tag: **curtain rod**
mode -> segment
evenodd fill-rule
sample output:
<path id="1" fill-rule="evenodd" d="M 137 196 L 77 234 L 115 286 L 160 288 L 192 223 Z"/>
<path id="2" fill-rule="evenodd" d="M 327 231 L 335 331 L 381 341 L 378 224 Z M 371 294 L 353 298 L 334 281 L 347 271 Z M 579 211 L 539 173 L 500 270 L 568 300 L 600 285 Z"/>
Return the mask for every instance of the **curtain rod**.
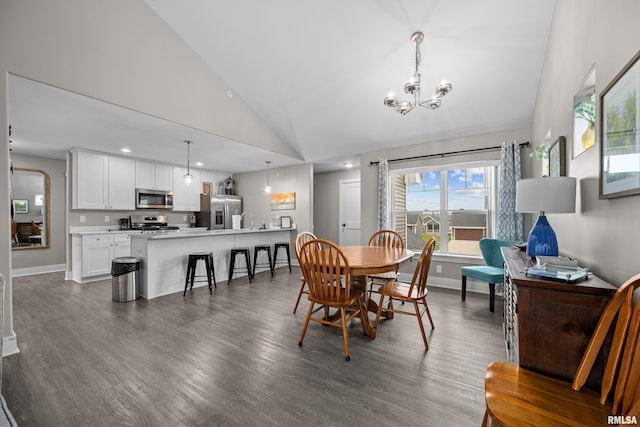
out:
<path id="1" fill-rule="evenodd" d="M 477 152 L 489 151 L 501 149 L 501 146 L 495 146 L 493 147 L 489 147 L 456 151 L 434 154 L 425 155 L 393 159 L 388 160 L 388 163 L 414 160 L 438 157 L 442 158 L 447 156 L 470 153 Z M 519 144 L 520 147 L 528 146 L 531 144 L 527 141 Z M 369 166 L 378 165 L 379 161 L 371 161 Z"/>

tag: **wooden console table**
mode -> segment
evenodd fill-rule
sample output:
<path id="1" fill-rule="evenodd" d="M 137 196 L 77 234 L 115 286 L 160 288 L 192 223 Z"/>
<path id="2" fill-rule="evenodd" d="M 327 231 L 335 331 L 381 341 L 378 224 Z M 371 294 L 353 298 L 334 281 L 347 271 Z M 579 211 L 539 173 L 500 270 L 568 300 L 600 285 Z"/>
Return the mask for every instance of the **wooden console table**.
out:
<path id="1" fill-rule="evenodd" d="M 535 262 L 522 251 L 515 248 L 503 247 L 502 252 L 505 261 L 504 300 L 504 330 L 508 361 L 513 364 L 564 380 L 571 381 L 602 312 L 605 306 L 617 288 L 595 276 L 573 283 L 551 280 L 525 275 L 524 268 L 533 266 Z M 586 385 L 599 389 L 604 365 L 605 354 L 602 350 Z"/>

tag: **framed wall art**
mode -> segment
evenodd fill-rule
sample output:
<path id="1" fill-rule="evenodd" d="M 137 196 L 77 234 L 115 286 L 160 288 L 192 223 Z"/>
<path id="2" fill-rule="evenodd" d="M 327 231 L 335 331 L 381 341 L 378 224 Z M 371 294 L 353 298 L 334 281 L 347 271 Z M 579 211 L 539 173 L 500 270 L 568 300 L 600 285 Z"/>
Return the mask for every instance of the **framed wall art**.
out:
<path id="1" fill-rule="evenodd" d="M 550 146 L 548 155 L 549 167 L 548 171 L 550 177 L 559 176 L 566 176 L 566 138 L 563 136 L 559 136 Z"/>
<path id="2" fill-rule="evenodd" d="M 291 228 L 292 226 L 291 217 L 289 216 L 282 216 L 281 219 L 281 228 Z"/>
<path id="3" fill-rule="evenodd" d="M 626 196 L 640 193 L 640 135 L 638 131 L 640 124 L 640 112 L 638 106 L 638 93 L 640 89 L 640 50 L 625 66 L 603 91 L 600 96 L 600 135 L 601 139 L 600 150 L 600 166 L 599 193 L 600 199 L 605 199 Z"/>
<path id="4" fill-rule="evenodd" d="M 296 208 L 295 201 L 295 192 L 290 192 L 288 193 L 281 193 L 271 194 L 270 199 L 271 210 L 293 210 Z"/>
<path id="5" fill-rule="evenodd" d="M 13 202 L 14 213 L 19 214 L 25 214 L 29 213 L 29 201 L 25 199 L 15 199 L 11 202 Z"/>
<path id="6" fill-rule="evenodd" d="M 575 158 L 595 145 L 596 98 L 595 91 L 595 85 L 596 73 L 594 64 L 589 71 L 574 95 L 573 100 L 573 126 L 572 149 L 572 158 Z"/>

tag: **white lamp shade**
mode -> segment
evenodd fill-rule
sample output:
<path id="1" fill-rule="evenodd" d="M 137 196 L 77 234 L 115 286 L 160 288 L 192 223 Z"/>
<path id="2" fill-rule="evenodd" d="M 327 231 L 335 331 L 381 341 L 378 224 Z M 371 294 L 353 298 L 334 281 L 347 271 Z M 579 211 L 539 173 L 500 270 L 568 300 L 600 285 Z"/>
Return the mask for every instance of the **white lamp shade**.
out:
<path id="1" fill-rule="evenodd" d="M 516 211 L 523 213 L 537 213 L 541 212 L 550 213 L 575 213 L 576 178 L 570 177 L 543 177 L 537 178 L 524 179 L 516 182 Z"/>

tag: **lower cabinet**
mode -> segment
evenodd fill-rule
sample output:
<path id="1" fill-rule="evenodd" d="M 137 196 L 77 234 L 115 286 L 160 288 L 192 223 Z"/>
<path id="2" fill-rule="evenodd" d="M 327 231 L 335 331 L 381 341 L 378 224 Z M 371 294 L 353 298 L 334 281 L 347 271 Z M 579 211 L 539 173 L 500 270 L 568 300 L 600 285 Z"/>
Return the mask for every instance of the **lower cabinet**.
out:
<path id="1" fill-rule="evenodd" d="M 117 257 L 131 256 L 131 243 L 129 234 L 117 233 L 119 234 L 96 234 L 74 235 L 72 239 L 72 279 L 78 282 L 86 282 L 96 280 L 102 280 L 106 276 L 111 274 L 111 268 L 112 260 Z"/>
<path id="2" fill-rule="evenodd" d="M 88 277 L 109 274 L 111 267 L 111 261 L 113 257 L 113 244 L 114 240 L 112 235 L 90 235 L 82 237 L 82 277 Z"/>
<path id="3" fill-rule="evenodd" d="M 131 244 L 130 235 L 126 234 L 117 234 L 113 236 L 114 238 L 114 243 L 113 247 L 114 251 L 113 254 L 113 258 L 131 256 Z"/>

